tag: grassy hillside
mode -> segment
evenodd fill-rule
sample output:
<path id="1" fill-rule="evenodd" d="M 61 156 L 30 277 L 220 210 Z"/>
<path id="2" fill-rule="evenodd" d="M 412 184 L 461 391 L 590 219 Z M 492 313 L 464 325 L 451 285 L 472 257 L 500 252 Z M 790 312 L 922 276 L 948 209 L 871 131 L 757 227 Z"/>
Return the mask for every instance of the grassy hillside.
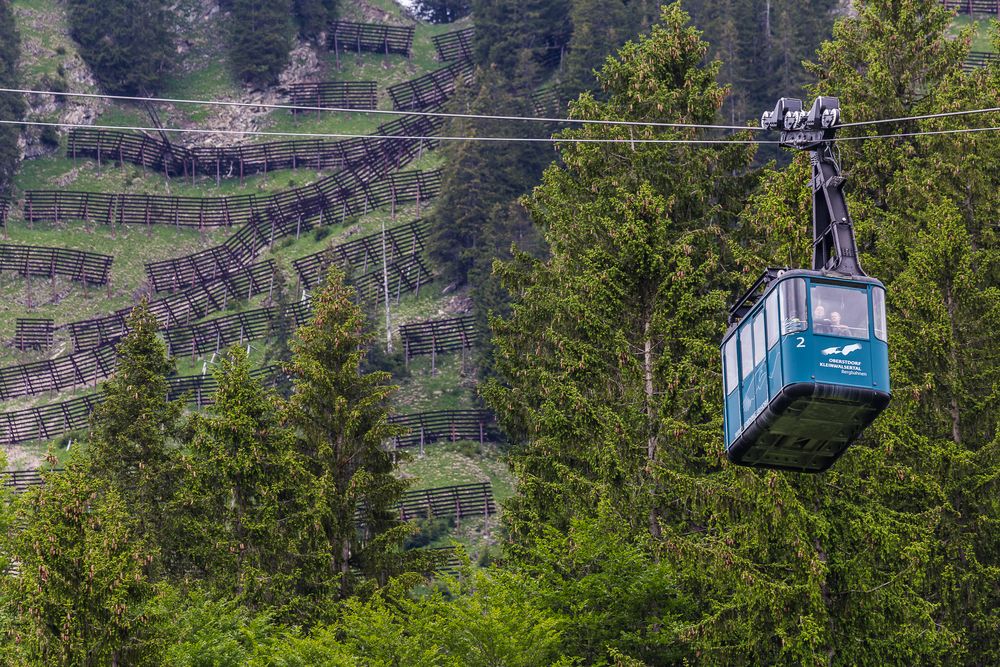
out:
<path id="1" fill-rule="evenodd" d="M 10 341 L 17 317 L 47 317 L 59 324 L 94 317 L 131 304 L 150 290 L 144 269 L 145 263 L 180 256 L 220 244 L 235 231 L 228 229 L 178 229 L 165 225 L 112 227 L 83 221 L 27 224 L 21 209 L 25 190 L 57 189 L 199 197 L 272 193 L 310 183 L 328 174 L 311 169 L 283 170 L 239 180 L 198 177 L 193 182 L 132 166 L 66 157 L 66 133 L 61 133 L 59 147 L 24 162 L 17 177 L 14 208 L 7 227 L 8 243 L 66 247 L 114 255 L 110 286 L 86 288 L 64 279 L 29 279 L 7 274 L 0 276 L 0 329 Z M 380 109 L 392 109 L 385 87 L 417 77 L 442 66 L 435 58 L 432 36 L 468 25 L 468 20 L 449 25 L 428 25 L 404 16 L 392 0 L 376 0 L 349 4 L 345 20 L 413 23 L 416 29 L 412 57 L 334 53 L 301 44 L 292 56 L 304 80 L 376 80 Z M 180 58 L 161 95 L 171 98 L 282 103 L 278 90 L 249 91 L 236 84 L 229 74 L 222 35 L 225 19 L 212 2 L 181 1 Z M 46 89 L 62 86 L 71 91 L 96 92 L 67 32 L 65 15 L 58 0 L 16 0 L 13 5 L 25 39 L 21 69 L 27 86 Z M 158 106 L 159 119 L 166 127 L 235 128 L 284 132 L 367 133 L 394 117 L 370 113 L 294 115 L 287 110 L 245 109 L 175 103 Z M 431 444 L 400 467 L 417 488 L 490 480 L 499 499 L 512 494 L 513 482 L 497 448 L 476 443 Z M 402 413 L 475 407 L 475 379 L 471 360 L 458 353 L 438 356 L 434 369 L 429 358 L 414 358 L 398 379 L 397 410 Z M 391 211 L 385 208 L 278 242 L 257 260 L 276 259 L 286 268 L 289 285 L 296 286 L 291 261 L 349 239 L 378 232 L 383 225 L 402 224 L 428 212 L 426 201 L 420 208 L 412 204 Z M 152 121 L 144 108 L 136 104 L 108 101 L 64 101 L 35 99 L 36 117 L 52 119 L 89 113 L 95 125 L 149 126 Z M 464 294 L 442 294 L 443 285 L 434 282 L 392 304 L 393 334 L 399 348 L 398 326 L 403 323 L 453 315 L 468 308 Z M 34 467 L 49 448 L 62 458 L 67 455 L 66 445 L 80 436 L 70 434 L 53 443 L 32 443 L 10 449 L 11 469 Z M 0 347 L 0 365 L 12 365 L 66 354 L 71 348 L 67 334 L 58 334 L 55 348 L 44 352 L 20 353 L 8 345 Z M 94 390 L 88 387 L 73 392 L 20 399 L 4 405 L 4 412 L 63 400 Z M 213 354 L 178 357 L 180 374 L 196 374 L 212 368 Z M 463 541 L 470 544 L 490 533 L 490 522 L 462 528 Z M 233 137 L 184 135 L 174 141 L 220 145 L 235 141 Z M 406 169 L 430 169 L 440 166 L 440 157 L 429 151 Z M 266 295 L 231 304 L 228 312 L 264 305 Z M 374 322 L 377 344 L 385 345 L 384 314 L 380 308 Z M 254 341 L 250 358 L 261 361 L 268 342 Z M 275 138 L 249 137 L 245 141 L 267 141 Z"/>

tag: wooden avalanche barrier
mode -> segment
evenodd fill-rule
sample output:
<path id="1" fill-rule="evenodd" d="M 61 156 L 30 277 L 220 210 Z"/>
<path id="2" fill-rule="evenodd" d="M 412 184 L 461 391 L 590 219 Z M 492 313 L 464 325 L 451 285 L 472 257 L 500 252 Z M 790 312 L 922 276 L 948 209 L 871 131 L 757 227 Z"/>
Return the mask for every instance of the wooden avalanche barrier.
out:
<path id="1" fill-rule="evenodd" d="M 97 253 L 54 247 L 0 244 L 0 272 L 5 271 L 15 272 L 23 276 L 37 276 L 48 277 L 63 276 L 85 285 L 103 285 L 108 282 L 113 261 L 112 256 Z"/>
<path id="2" fill-rule="evenodd" d="M 334 21 L 330 23 L 327 40 L 328 48 L 335 51 L 353 51 L 359 53 L 363 51 L 387 54 L 398 54 L 410 56 L 414 32 L 414 26 L 400 26 L 370 23 L 358 23 L 342 21 Z"/>
<path id="3" fill-rule="evenodd" d="M 445 62 L 463 60 L 472 61 L 472 44 L 475 32 L 474 27 L 468 27 L 432 37 L 436 52 L 439 60 Z"/>
<path id="4" fill-rule="evenodd" d="M 325 108 L 343 108 L 365 110 L 375 109 L 377 105 L 377 96 L 376 83 L 372 81 L 325 81 L 321 82 L 309 82 L 287 85 L 287 91 L 292 105 Z M 293 110 L 294 114 L 305 110 Z"/>
<path id="5" fill-rule="evenodd" d="M 471 410 L 453 410 L 435 411 L 391 416 L 389 422 L 409 427 L 409 434 L 394 438 L 393 443 L 397 448 L 422 447 L 426 444 L 442 441 L 475 440 L 482 444 L 486 442 L 499 442 L 500 434 L 491 411 L 474 409 Z"/>

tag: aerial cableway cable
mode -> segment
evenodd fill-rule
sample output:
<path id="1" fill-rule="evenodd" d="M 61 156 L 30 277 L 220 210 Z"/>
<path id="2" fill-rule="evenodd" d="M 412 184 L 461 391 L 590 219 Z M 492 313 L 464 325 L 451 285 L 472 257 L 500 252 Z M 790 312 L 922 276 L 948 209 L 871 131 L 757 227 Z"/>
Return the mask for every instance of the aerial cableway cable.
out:
<path id="1" fill-rule="evenodd" d="M 313 111 L 356 114 L 360 113 L 402 116 L 419 116 L 478 120 L 500 120 L 526 122 L 635 126 L 761 132 L 764 128 L 750 125 L 746 126 L 625 120 L 561 118 L 506 115 L 465 114 L 433 111 L 397 110 L 372 109 L 365 110 L 297 105 L 219 100 L 208 100 L 110 95 L 106 94 L 11 88 L 0 88 L 0 92 L 128 101 L 147 103 L 187 104 L 304 111 Z M 1000 112 L 1000 107 L 987 107 L 976 109 L 951 111 L 881 119 L 875 119 L 839 124 L 839 129 L 898 123 Z M 836 137 L 835 141 L 849 140 L 854 137 Z M 884 138 L 886 134 L 881 136 L 869 138 Z"/>
<path id="2" fill-rule="evenodd" d="M 0 92 L 91 98 L 148 103 L 188 104 L 255 108 L 300 111 L 314 111 L 336 113 L 396 115 L 394 116 L 417 116 L 477 120 L 500 120 L 526 122 L 609 125 L 719 130 L 760 131 L 760 127 L 649 121 L 632 121 L 624 120 L 559 118 L 505 115 L 466 114 L 430 111 L 369 109 L 363 110 L 344 108 L 215 100 L 206 100 L 126 96 L 91 93 L 82 93 L 25 89 L 0 88 Z"/>
<path id="3" fill-rule="evenodd" d="M 542 143 L 652 144 L 777 144 L 778 141 L 734 138 L 670 139 L 615 138 L 543 137 L 524 137 L 482 136 L 466 135 L 458 136 L 336 133 L 304 132 L 292 132 L 257 130 L 240 130 L 112 125 L 96 125 L 42 121 L 0 120 L 0 124 L 15 125 L 44 126 L 71 128 L 154 132 L 169 132 L 203 134 L 282 137 L 289 138 L 318 139 L 346 139 L 357 138 L 397 140 L 507 142 Z"/>
<path id="4" fill-rule="evenodd" d="M 619 138 L 609 138 L 494 136 L 460 135 L 456 136 L 420 135 L 393 135 L 252 130 L 238 130 L 195 128 L 157 127 L 122 125 L 96 125 L 48 121 L 0 120 L 0 125 L 19 125 L 86 129 L 203 134 L 276 137 L 310 139 L 348 139 L 355 138 L 426 141 L 458 141 L 511 143 L 515 142 L 561 144 L 569 143 L 620 144 L 697 144 L 712 145 L 781 144 L 776 140 L 734 138 L 736 134 L 720 138 L 669 139 Z M 967 134 L 1000 131 L 1000 126 L 931 130 L 873 135 L 842 136 L 833 138 L 830 143 L 906 138 L 924 136 Z"/>

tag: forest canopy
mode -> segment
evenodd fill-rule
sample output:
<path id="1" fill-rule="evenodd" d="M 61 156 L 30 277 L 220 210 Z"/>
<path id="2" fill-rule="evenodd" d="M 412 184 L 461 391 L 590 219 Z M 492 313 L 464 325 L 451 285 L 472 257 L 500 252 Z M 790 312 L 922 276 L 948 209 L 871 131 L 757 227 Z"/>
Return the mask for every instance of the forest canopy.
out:
<path id="1" fill-rule="evenodd" d="M 347 273 L 335 265 L 308 298 L 312 317 L 292 333 L 289 312 L 301 293 L 282 283 L 274 286 L 279 344 L 269 353 L 289 379 L 284 394 L 254 376 L 244 343 L 217 356 L 215 404 L 194 415 L 169 397 L 168 380 L 178 370 L 147 301 L 135 306 L 117 346 L 119 365 L 66 469 L 44 471 L 44 483 L 19 495 L 0 489 L 0 653 L 13 664 L 428 665 L 970 665 L 1000 664 L 1000 346 L 1000 246 L 995 223 L 1000 206 L 1000 136 L 994 131 L 943 133 L 972 126 L 959 110 L 1000 108 L 1000 60 L 976 70 L 963 69 L 971 35 L 952 33 L 952 14 L 935 0 L 860 1 L 828 29 L 835 3 L 768 2 L 676 3 L 659 9 L 642 0 L 472 0 L 476 76 L 458 85 L 451 108 L 469 115 L 532 115 L 531 94 L 543 87 L 570 101 L 565 113 L 583 122 L 558 130 L 555 159 L 532 143 L 452 143 L 442 149 L 442 185 L 426 242 L 447 291 L 468 284 L 481 331 L 490 337 L 477 377 L 479 394 L 504 429 L 516 489 L 499 516 L 500 558 L 474 565 L 460 549 L 453 575 L 435 575 L 443 561 L 397 508 L 408 484 L 391 443 L 404 429 L 388 417 L 396 386 L 372 351 L 373 328 Z M 837 96 L 846 121 L 903 120 L 845 127 L 838 148 L 863 267 L 886 286 L 893 399 L 889 407 L 827 473 L 808 475 L 733 466 L 723 452 L 720 347 L 730 304 L 766 267 L 808 265 L 812 196 L 808 154 L 762 164 L 750 130 L 733 132 L 725 143 L 703 125 L 743 124 L 781 95 Z M 334 2 L 228 2 L 233 71 L 249 84 L 269 86 L 283 66 L 295 32 L 313 39 Z M 121 37 L 95 29 L 92 3 L 73 0 L 75 35 L 105 86 L 155 86 L 158 65 L 122 70 Z M 554 128 L 515 129 L 496 117 L 477 124 L 452 117 L 450 135 L 545 138 Z"/>

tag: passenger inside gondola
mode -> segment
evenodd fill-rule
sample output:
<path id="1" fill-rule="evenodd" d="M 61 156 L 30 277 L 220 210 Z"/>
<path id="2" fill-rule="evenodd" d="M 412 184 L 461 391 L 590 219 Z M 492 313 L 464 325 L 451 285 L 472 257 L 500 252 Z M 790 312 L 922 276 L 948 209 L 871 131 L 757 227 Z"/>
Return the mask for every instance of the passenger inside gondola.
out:
<path id="1" fill-rule="evenodd" d="M 814 310 L 813 317 L 813 321 L 814 325 L 813 329 L 815 333 L 826 334 L 831 333 L 830 326 L 830 320 L 825 317 L 825 308 L 821 305 L 817 305 Z"/>
<path id="2" fill-rule="evenodd" d="M 813 332 L 819 334 L 858 338 L 869 338 L 868 294 L 866 290 L 819 284 L 813 284 L 811 288 L 811 297 L 814 305 Z M 829 312 L 829 320 L 817 314 L 817 310 L 823 313 Z"/>
<path id="3" fill-rule="evenodd" d="M 833 311 L 830 318 L 829 333 L 836 335 L 847 336 L 851 336 L 852 334 L 851 328 L 842 323 L 842 319 L 840 313 L 836 311 Z"/>

